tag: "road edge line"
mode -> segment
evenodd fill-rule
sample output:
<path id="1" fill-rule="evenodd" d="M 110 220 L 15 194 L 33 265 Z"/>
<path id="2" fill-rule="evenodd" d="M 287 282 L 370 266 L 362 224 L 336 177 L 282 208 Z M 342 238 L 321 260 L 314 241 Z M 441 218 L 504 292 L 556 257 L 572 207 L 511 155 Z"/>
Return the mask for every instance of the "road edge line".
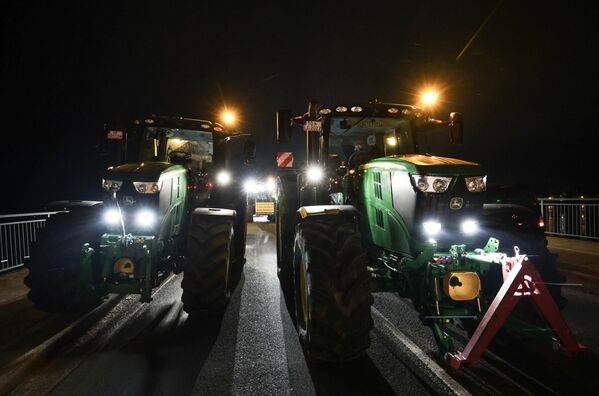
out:
<path id="1" fill-rule="evenodd" d="M 411 369 L 414 374 L 440 394 L 461 395 L 472 395 L 466 389 L 453 378 L 438 364 L 432 359 L 406 335 L 381 314 L 376 308 L 371 307 L 371 310 L 375 324 L 375 330 L 377 330 L 386 338 L 390 341 L 389 345 L 393 350 L 394 354 L 405 364 Z"/>
<path id="2" fill-rule="evenodd" d="M 0 378 L 0 394 L 7 394 L 17 387 L 22 377 L 27 375 L 28 371 L 39 363 L 50 354 L 58 349 L 63 345 L 86 331 L 99 317 L 103 316 L 117 305 L 126 295 L 115 295 L 109 297 L 107 301 L 86 314 L 53 336 L 21 355 L 2 367 L 8 370 Z"/>

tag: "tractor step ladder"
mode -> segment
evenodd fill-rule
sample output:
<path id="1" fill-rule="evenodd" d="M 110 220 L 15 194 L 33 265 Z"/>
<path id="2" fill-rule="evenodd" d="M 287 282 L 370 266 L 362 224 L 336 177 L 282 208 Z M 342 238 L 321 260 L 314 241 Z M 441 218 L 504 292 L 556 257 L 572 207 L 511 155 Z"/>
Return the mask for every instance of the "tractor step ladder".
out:
<path id="1" fill-rule="evenodd" d="M 576 341 L 544 283 L 540 275 L 526 255 L 520 255 L 516 251 L 516 256 L 504 259 L 502 263 L 504 282 L 498 293 L 463 351 L 445 354 L 449 364 L 456 369 L 464 366 L 468 366 L 479 360 L 482 354 L 497 332 L 505 322 L 516 305 L 521 298 L 529 298 L 542 316 L 547 322 L 559 340 L 558 349 L 567 356 L 572 356 L 583 351 L 585 347 Z"/>

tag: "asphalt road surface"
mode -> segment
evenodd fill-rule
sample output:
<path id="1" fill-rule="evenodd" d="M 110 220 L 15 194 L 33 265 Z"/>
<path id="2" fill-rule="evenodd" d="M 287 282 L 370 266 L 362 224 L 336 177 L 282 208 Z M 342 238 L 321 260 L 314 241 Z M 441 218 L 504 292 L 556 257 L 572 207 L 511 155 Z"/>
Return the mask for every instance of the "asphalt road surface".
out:
<path id="1" fill-rule="evenodd" d="M 457 372 L 447 367 L 435 354 L 435 345 L 430 329 L 422 324 L 408 301 L 392 293 L 376 293 L 373 314 L 375 328 L 371 334 L 372 344 L 364 358 L 342 365 L 307 364 L 285 305 L 276 274 L 274 228 L 272 224 L 251 224 L 248 229 L 247 264 L 223 316 L 192 320 L 182 311 L 180 283 L 182 276 L 173 276 L 154 292 L 153 301 L 148 304 L 138 303 L 138 296 L 128 296 L 122 299 L 82 335 L 55 350 L 35 366 L 12 394 L 25 395 L 145 395 L 149 394 L 166 395 L 273 395 L 385 395 L 400 394 L 419 395 L 445 393 L 504 394 L 569 394 L 568 390 L 583 392 L 597 388 L 598 380 L 592 378 L 599 361 L 594 353 L 598 345 L 596 320 L 599 304 L 596 297 L 574 291 L 565 291 L 570 303 L 565 315 L 575 334 L 592 348 L 590 356 L 572 362 L 521 342 L 497 344 L 491 349 L 498 355 L 487 355 L 483 364 Z"/>

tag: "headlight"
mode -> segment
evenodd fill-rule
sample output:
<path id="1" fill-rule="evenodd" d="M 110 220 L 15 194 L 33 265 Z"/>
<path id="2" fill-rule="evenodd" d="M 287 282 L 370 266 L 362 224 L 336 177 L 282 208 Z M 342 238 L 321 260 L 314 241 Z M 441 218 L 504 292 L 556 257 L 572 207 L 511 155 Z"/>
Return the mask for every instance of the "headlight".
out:
<path id="1" fill-rule="evenodd" d="M 307 169 L 306 174 L 307 180 L 311 183 L 317 183 L 321 181 L 324 177 L 324 169 L 319 166 L 318 166 L 312 165 L 314 166 L 311 166 Z"/>
<path id="2" fill-rule="evenodd" d="M 102 186 L 105 191 L 108 191 L 115 192 L 119 191 L 123 183 L 122 181 L 104 179 L 102 181 Z"/>
<path id="3" fill-rule="evenodd" d="M 145 228 L 153 226 L 156 220 L 156 215 L 153 211 L 149 210 L 141 210 L 137 213 L 136 217 L 136 221 L 138 225 Z"/>
<path id="4" fill-rule="evenodd" d="M 119 211 L 116 209 L 109 209 L 104 212 L 104 221 L 109 224 L 117 224 L 120 222 L 121 218 Z"/>
<path id="5" fill-rule="evenodd" d="M 477 222 L 473 220 L 464 220 L 466 221 L 462 222 L 461 227 L 463 233 L 469 235 L 475 234 L 478 230 L 479 227 Z"/>
<path id="6" fill-rule="evenodd" d="M 218 185 L 224 186 L 228 185 L 231 181 L 232 178 L 230 173 L 227 171 L 221 171 L 216 174 L 216 181 Z"/>
<path id="7" fill-rule="evenodd" d="M 439 234 L 442 228 L 441 223 L 433 221 L 428 221 L 423 223 L 423 228 L 425 235 L 431 237 Z"/>
<path id="8" fill-rule="evenodd" d="M 420 191 L 422 192 L 443 193 L 447 190 L 452 181 L 451 177 L 434 176 L 422 175 L 411 175 L 414 186 Z"/>
<path id="9" fill-rule="evenodd" d="M 263 190 L 262 186 L 254 179 L 250 178 L 245 181 L 243 186 L 246 193 L 253 194 L 254 194 Z"/>
<path id="10" fill-rule="evenodd" d="M 133 182 L 133 184 L 135 188 L 138 193 L 147 194 L 154 194 L 160 192 L 160 191 L 162 187 L 162 181 L 158 181 L 160 182 Z"/>
<path id="11" fill-rule="evenodd" d="M 486 176 L 477 176 L 473 177 L 467 177 L 465 178 L 466 186 L 469 192 L 484 192 L 486 189 Z"/>

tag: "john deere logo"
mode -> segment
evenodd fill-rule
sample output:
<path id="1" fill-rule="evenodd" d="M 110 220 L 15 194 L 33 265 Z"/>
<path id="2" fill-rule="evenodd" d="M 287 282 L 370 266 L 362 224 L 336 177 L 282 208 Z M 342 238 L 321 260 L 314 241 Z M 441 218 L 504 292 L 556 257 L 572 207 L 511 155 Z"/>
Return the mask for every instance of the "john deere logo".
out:
<path id="1" fill-rule="evenodd" d="M 459 197 L 452 197 L 450 201 L 450 209 L 454 210 L 458 210 L 462 209 L 463 205 L 463 198 Z"/>
<path id="2" fill-rule="evenodd" d="M 137 201 L 131 196 L 125 196 L 123 199 L 124 204 L 127 205 L 131 205 L 135 203 Z"/>

